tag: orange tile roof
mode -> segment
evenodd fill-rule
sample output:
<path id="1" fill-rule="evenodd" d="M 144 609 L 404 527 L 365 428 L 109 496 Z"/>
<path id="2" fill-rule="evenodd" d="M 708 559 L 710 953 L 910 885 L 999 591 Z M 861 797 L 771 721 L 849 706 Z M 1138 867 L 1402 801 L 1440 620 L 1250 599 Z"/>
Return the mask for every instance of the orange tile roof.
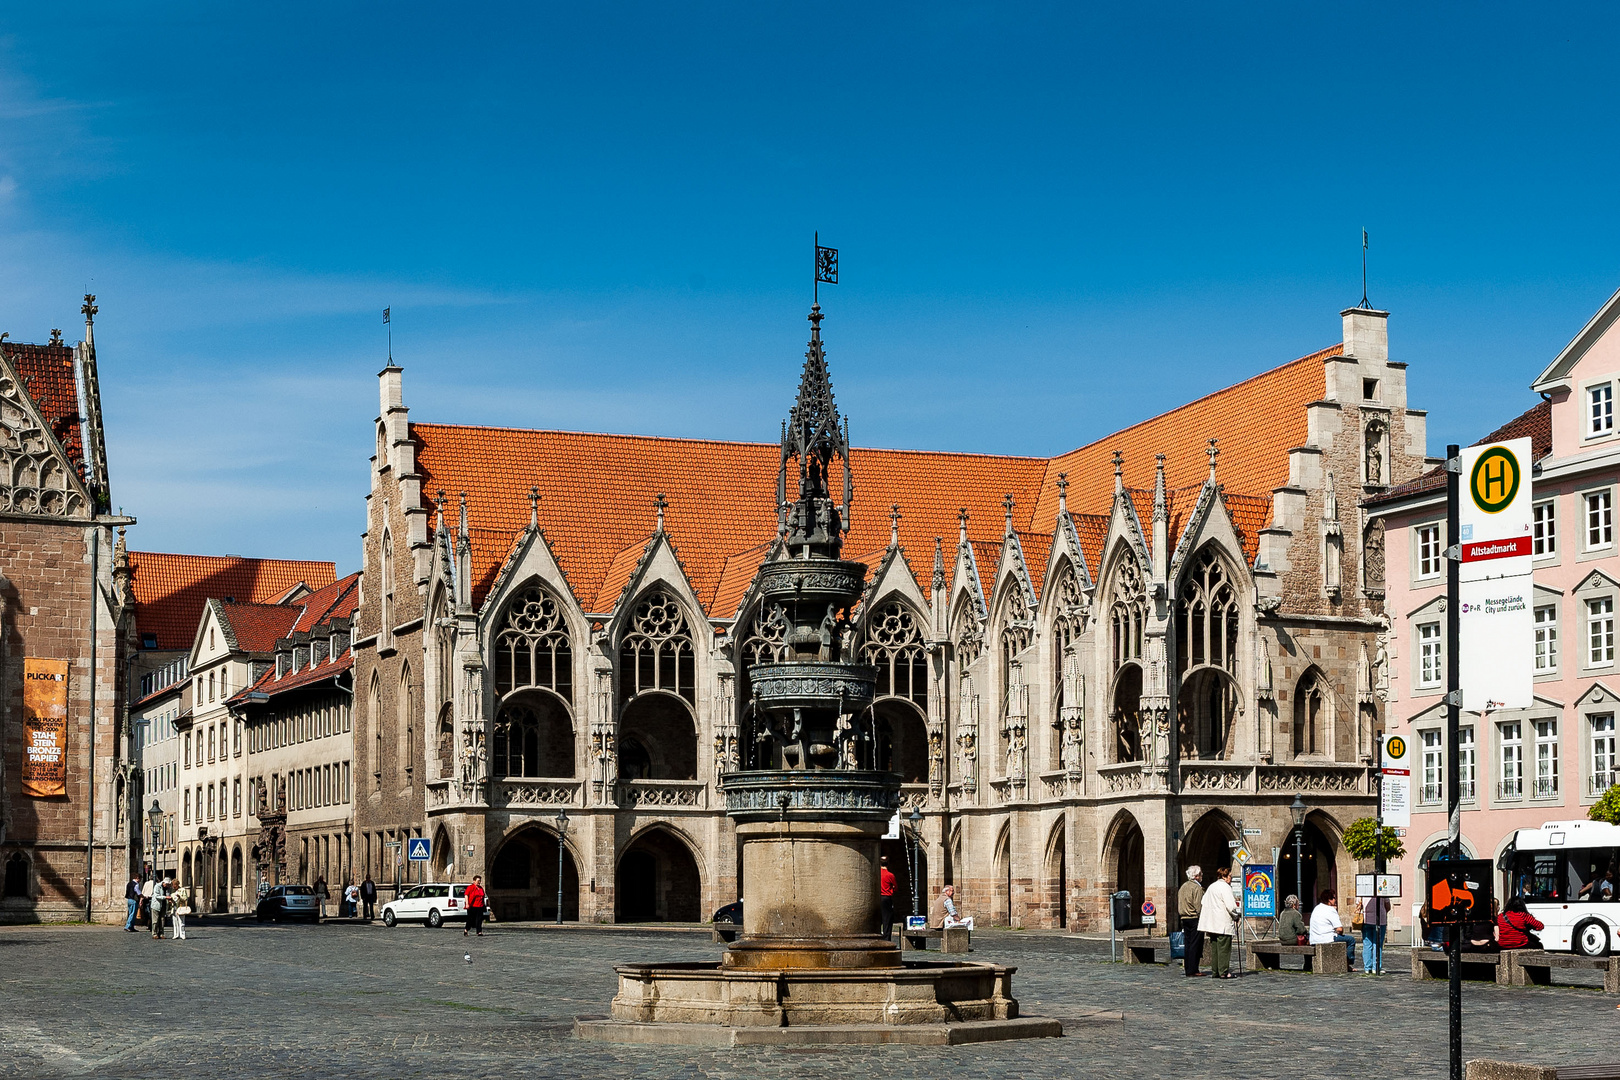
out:
<path id="1" fill-rule="evenodd" d="M 1068 502 L 1073 512 L 1107 514 L 1113 497 L 1112 453 L 1117 450 L 1124 454 L 1124 481 L 1127 487 L 1145 489 L 1149 494 L 1143 525 L 1151 524 L 1151 499 L 1156 453 L 1166 454 L 1166 484 L 1172 489 L 1201 485 L 1208 472 L 1207 439 L 1219 439 L 1218 478 L 1228 491 L 1261 495 L 1287 483 L 1289 449 L 1305 444 L 1307 433 L 1306 405 L 1322 398 L 1325 391 L 1323 360 L 1343 353 L 1339 344 L 1277 367 L 1052 459 L 1033 520 L 1043 524 L 1056 514 L 1058 472 L 1068 472 Z"/>
<path id="2" fill-rule="evenodd" d="M 248 603 L 268 603 L 278 600 L 301 582 L 316 590 L 333 583 L 336 564 L 329 562 L 221 557 L 129 551 L 137 630 L 142 634 L 156 634 L 158 649 L 190 649 L 207 600 L 229 598 Z"/>
<path id="3" fill-rule="evenodd" d="M 780 449 L 774 444 L 416 423 L 412 425 L 425 499 L 442 489 L 452 501 L 466 491 L 472 535 L 474 603 L 481 603 L 529 517 L 528 489 L 540 489 L 539 522 L 572 591 L 593 614 L 612 609 L 656 526 L 655 494 L 667 496 L 666 530 L 698 595 L 713 618 L 730 619 L 747 586 L 750 553 L 766 548 L 776 535 L 775 481 Z M 1002 497 L 1012 494 L 1018 532 L 1043 535 L 1039 552 L 1025 539 L 1025 554 L 1037 583 L 1045 571 L 1046 544 L 1056 516 L 1058 472 L 1068 472 L 1070 505 L 1094 576 L 1102 534 L 1087 515 L 1107 515 L 1113 495 L 1112 451 L 1123 450 L 1127 483 L 1148 486 L 1143 520 L 1150 526 L 1154 452 L 1167 453 L 1167 479 L 1173 488 L 1194 488 L 1183 509 L 1190 509 L 1209 467 L 1204 442 L 1212 435 L 1222 440 L 1218 475 L 1227 490 L 1265 499 L 1288 478 L 1287 450 L 1306 441 L 1305 407 L 1323 392 L 1322 360 L 1343 350 L 1338 346 L 1294 361 L 1056 458 L 854 448 L 855 512 L 845 551 L 883 551 L 889 538 L 889 506 L 901 506 L 900 541 L 907 550 L 929 552 L 934 536 L 955 543 L 958 508 L 966 508 L 988 596 L 1005 525 Z"/>
<path id="4" fill-rule="evenodd" d="M 354 656 L 352 651 L 344 653 L 335 661 L 328 657 L 319 664 L 306 667 L 277 679 L 274 666 L 265 671 L 257 681 L 231 697 L 231 702 L 242 702 L 252 693 L 273 695 L 282 693 L 328 679 L 352 668 Z"/>
<path id="5" fill-rule="evenodd" d="M 255 652 L 273 651 L 277 638 L 271 638 L 268 648 L 253 647 L 263 645 L 262 635 L 271 631 L 277 623 L 274 616 L 265 616 L 263 612 L 291 612 L 293 617 L 288 631 L 277 636 L 284 637 L 297 632 L 317 632 L 333 620 L 351 618 L 358 602 L 359 573 L 353 573 L 295 602 L 275 605 L 227 605 L 233 616 L 233 627 L 240 621 L 249 631 L 252 640 L 245 645 L 238 629 L 238 644 Z M 353 651 L 348 651 L 335 658 L 328 656 L 321 663 L 278 678 L 273 664 L 259 679 L 232 697 L 233 702 L 244 701 L 250 693 L 276 694 L 323 680 L 352 667 Z"/>
<path id="6" fill-rule="evenodd" d="M 1109 521 L 1108 514 L 1072 514 L 1082 553 L 1087 564 L 1087 569 L 1093 581 L 1097 580 L 1100 574 L 1100 564 L 1102 556 L 1102 548 L 1106 539 Z"/>

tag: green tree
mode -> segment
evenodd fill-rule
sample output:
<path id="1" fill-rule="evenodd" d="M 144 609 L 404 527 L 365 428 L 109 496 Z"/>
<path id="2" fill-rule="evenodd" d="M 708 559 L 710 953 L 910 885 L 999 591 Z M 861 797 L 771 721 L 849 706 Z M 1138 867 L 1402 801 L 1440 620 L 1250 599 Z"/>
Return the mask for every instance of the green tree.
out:
<path id="1" fill-rule="evenodd" d="M 1588 810 L 1588 819 L 1615 824 L 1620 824 L 1620 784 L 1609 787 L 1603 794 Z"/>
<path id="2" fill-rule="evenodd" d="M 1363 817 L 1354 821 L 1346 829 L 1343 840 L 1346 850 L 1356 859 L 1372 859 L 1378 855 L 1378 825 L 1376 819 Z M 1387 860 L 1401 857 L 1405 852 L 1401 839 L 1393 827 L 1385 826 L 1382 831 L 1383 856 Z"/>

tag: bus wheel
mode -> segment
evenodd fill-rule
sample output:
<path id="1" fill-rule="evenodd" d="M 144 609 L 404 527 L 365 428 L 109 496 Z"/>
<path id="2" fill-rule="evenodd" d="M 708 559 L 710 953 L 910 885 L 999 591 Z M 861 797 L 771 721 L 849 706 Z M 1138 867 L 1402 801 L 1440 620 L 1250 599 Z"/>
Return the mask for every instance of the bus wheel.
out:
<path id="1" fill-rule="evenodd" d="M 1610 953 L 1610 933 L 1608 927 L 1602 922 L 1592 920 L 1583 923 L 1575 930 L 1573 938 L 1575 950 L 1582 955 L 1590 957 L 1604 957 Z"/>

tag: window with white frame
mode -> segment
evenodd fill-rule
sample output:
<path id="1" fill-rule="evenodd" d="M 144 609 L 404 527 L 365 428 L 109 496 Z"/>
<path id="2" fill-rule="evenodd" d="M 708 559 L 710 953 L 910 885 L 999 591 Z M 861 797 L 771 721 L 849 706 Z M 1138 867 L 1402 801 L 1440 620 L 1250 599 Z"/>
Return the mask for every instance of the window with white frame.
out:
<path id="1" fill-rule="evenodd" d="M 1533 796 L 1537 798 L 1550 798 L 1558 794 L 1559 752 L 1558 723 L 1556 719 L 1539 719 L 1532 722 L 1535 741 L 1535 784 Z"/>
<path id="2" fill-rule="evenodd" d="M 1588 437 L 1595 437 L 1612 433 L 1614 425 L 1613 386 L 1609 382 L 1588 388 L 1589 416 Z"/>
<path id="3" fill-rule="evenodd" d="M 1418 624 L 1419 669 L 1417 683 L 1418 687 L 1434 687 L 1441 685 L 1444 664 L 1440 623 L 1436 622 Z"/>
<path id="4" fill-rule="evenodd" d="M 1606 489 L 1601 491 L 1587 493 L 1584 497 L 1586 524 L 1586 550 L 1596 550 L 1612 547 L 1613 542 L 1612 492 Z"/>
<path id="5" fill-rule="evenodd" d="M 1550 556 L 1556 554 L 1556 506 L 1555 501 L 1549 500 L 1533 504 L 1532 510 L 1532 553 L 1534 557 Z"/>
<path id="6" fill-rule="evenodd" d="M 1587 666 L 1610 666 L 1614 660 L 1614 597 L 1607 596 L 1586 601 L 1588 625 L 1587 629 L 1588 645 Z"/>
<path id="7" fill-rule="evenodd" d="M 1422 754 L 1422 778 L 1421 798 L 1423 802 L 1439 802 L 1443 797 L 1443 776 L 1444 750 L 1440 729 L 1430 729 L 1421 732 Z"/>
<path id="8" fill-rule="evenodd" d="M 1460 800 L 1465 801 L 1472 801 L 1475 797 L 1476 765 L 1475 731 L 1472 724 L 1459 727 L 1458 751 L 1459 755 L 1459 778 Z"/>
<path id="9" fill-rule="evenodd" d="M 1437 524 L 1416 527 L 1417 560 L 1417 578 L 1438 577 L 1442 571 L 1441 527 Z"/>
<path id="10" fill-rule="evenodd" d="M 1589 779 L 1589 794 L 1600 795 L 1616 782 L 1616 733 L 1614 712 L 1589 715 L 1591 739 L 1591 775 Z"/>
<path id="11" fill-rule="evenodd" d="M 1498 776 L 1497 796 L 1503 799 L 1516 799 L 1522 797 L 1523 789 L 1523 731 L 1521 722 L 1515 721 L 1498 724 L 1500 770 Z"/>
<path id="12" fill-rule="evenodd" d="M 1554 673 L 1558 667 L 1559 646 L 1558 633 L 1558 605 L 1544 605 L 1534 608 L 1534 671 L 1538 674 Z"/>

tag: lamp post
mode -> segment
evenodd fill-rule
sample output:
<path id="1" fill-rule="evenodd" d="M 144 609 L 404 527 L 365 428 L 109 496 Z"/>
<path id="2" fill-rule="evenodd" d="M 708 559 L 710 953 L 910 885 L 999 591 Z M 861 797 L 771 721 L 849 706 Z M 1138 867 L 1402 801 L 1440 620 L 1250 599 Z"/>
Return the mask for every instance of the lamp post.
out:
<path id="1" fill-rule="evenodd" d="M 151 872 L 155 874 L 157 870 L 158 852 L 161 844 L 163 812 L 159 801 L 155 797 L 147 814 L 148 827 L 151 842 L 148 854 Z"/>
<path id="2" fill-rule="evenodd" d="M 920 839 L 920 826 L 922 818 L 919 807 L 914 806 L 908 819 L 911 825 L 908 868 L 908 876 L 913 902 L 913 915 L 920 915 L 920 901 L 921 883 L 917 881 L 918 850 Z"/>
<path id="3" fill-rule="evenodd" d="M 556 924 L 563 924 L 563 903 L 564 881 L 563 875 L 564 863 L 564 852 L 566 832 L 569 820 L 565 807 L 557 814 L 558 836 L 557 901 Z"/>
<path id="4" fill-rule="evenodd" d="M 1295 797 L 1290 807 L 1294 826 L 1294 849 L 1296 869 L 1296 895 L 1302 908 L 1307 904 L 1303 893 L 1302 856 L 1302 846 L 1303 826 L 1307 810 L 1300 794 L 1296 793 Z"/>

